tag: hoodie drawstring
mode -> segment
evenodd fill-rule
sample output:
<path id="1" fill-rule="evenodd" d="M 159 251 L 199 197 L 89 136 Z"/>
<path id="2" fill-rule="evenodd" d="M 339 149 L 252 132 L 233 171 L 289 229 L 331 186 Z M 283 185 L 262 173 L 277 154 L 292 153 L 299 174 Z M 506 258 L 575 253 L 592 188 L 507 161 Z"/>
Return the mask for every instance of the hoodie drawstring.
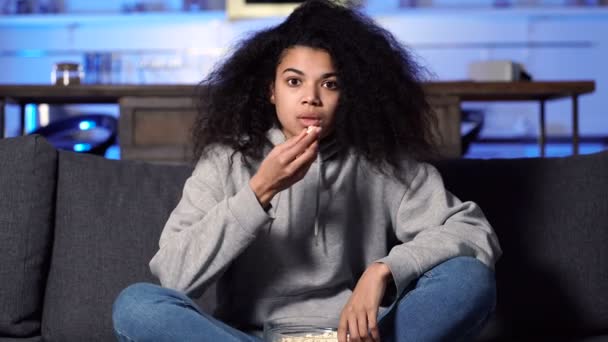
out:
<path id="1" fill-rule="evenodd" d="M 317 163 L 318 171 L 317 175 L 316 198 L 316 205 L 314 225 L 314 232 L 315 242 L 318 242 L 319 227 L 320 207 L 320 202 L 321 190 L 323 185 L 322 176 L 322 160 L 321 153 L 317 153 Z"/>

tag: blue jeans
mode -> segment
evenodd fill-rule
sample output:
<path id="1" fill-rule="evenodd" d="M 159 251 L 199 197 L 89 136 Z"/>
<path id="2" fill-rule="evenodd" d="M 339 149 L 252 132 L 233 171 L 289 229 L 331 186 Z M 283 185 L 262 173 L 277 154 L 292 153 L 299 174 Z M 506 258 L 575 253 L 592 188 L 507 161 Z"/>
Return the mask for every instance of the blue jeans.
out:
<path id="1" fill-rule="evenodd" d="M 423 341 L 470 341 L 479 333 L 488 317 L 494 308 L 496 295 L 494 272 L 476 259 L 468 257 L 457 257 L 438 265 L 422 275 L 378 321 L 382 342 Z M 208 341 L 261 342 L 261 338 L 237 330 L 201 311 L 191 299 L 182 293 L 150 284 L 141 283 L 130 286 L 121 292 L 113 306 L 113 320 L 115 333 L 119 341 Z"/>

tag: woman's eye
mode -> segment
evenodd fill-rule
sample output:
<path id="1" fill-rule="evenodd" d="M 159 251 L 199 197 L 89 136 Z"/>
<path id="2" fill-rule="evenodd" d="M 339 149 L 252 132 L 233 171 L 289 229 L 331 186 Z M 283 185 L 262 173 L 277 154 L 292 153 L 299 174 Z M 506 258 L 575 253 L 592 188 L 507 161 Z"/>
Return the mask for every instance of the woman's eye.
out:
<path id="1" fill-rule="evenodd" d="M 298 79 L 292 78 L 287 80 L 287 84 L 290 86 L 297 86 L 302 82 Z"/>
<path id="2" fill-rule="evenodd" d="M 337 81 L 325 81 L 323 84 L 323 86 L 329 89 L 333 90 L 338 89 L 338 85 Z"/>

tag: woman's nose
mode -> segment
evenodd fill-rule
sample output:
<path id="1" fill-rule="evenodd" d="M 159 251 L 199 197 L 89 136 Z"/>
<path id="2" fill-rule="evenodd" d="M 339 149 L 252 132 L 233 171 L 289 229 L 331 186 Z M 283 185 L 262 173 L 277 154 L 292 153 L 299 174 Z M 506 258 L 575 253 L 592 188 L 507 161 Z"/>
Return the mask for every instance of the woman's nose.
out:
<path id="1" fill-rule="evenodd" d="M 316 105 L 320 105 L 321 101 L 317 90 L 315 89 L 307 89 L 303 95 L 302 100 L 302 104 Z"/>

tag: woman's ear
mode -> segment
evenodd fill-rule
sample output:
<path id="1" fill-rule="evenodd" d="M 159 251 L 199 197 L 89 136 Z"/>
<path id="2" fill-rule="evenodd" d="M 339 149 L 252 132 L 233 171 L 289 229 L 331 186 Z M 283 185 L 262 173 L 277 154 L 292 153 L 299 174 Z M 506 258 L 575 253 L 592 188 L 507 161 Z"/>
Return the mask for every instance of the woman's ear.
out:
<path id="1" fill-rule="evenodd" d="M 270 98 L 270 102 L 273 104 L 275 104 L 275 95 L 274 86 L 274 82 L 270 84 L 269 88 Z"/>

